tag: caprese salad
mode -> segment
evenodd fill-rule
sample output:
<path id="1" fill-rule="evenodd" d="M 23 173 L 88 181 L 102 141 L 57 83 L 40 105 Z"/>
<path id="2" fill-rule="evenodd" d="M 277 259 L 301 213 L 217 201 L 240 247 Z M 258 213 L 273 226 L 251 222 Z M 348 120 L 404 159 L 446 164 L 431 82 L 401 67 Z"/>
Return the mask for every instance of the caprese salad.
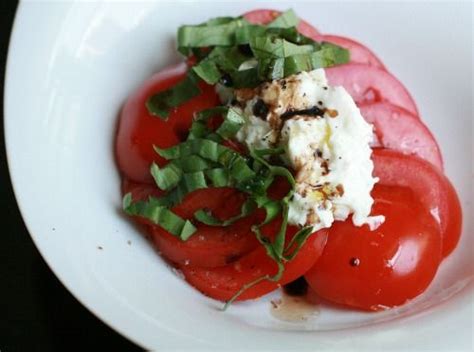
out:
<path id="1" fill-rule="evenodd" d="M 116 156 L 123 179 L 123 210 L 135 220 L 144 224 L 159 253 L 182 272 L 187 282 L 207 296 L 227 303 L 257 298 L 296 280 L 306 282 L 317 295 L 331 302 L 365 310 L 379 310 L 401 305 L 422 293 L 433 279 L 440 264 L 456 247 L 461 233 L 461 208 L 455 190 L 444 174 L 441 152 L 432 134 L 419 117 L 417 106 L 407 90 L 369 49 L 356 41 L 340 36 L 323 34 L 306 22 L 298 18 L 293 11 L 255 10 L 238 17 L 218 17 L 197 25 L 182 25 L 177 32 L 177 49 L 185 58 L 183 63 L 166 68 L 155 74 L 128 98 L 121 113 L 116 142 Z"/>

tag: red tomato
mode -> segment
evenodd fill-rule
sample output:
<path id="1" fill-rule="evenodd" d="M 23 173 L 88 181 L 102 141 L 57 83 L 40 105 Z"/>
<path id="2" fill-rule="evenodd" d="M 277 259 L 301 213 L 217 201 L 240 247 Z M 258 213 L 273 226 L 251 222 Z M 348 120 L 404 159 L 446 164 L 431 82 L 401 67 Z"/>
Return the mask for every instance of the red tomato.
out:
<path id="1" fill-rule="evenodd" d="M 340 46 L 349 50 L 350 52 L 350 63 L 356 63 L 363 64 L 373 66 L 386 70 L 382 62 L 372 51 L 362 44 L 352 39 L 346 37 L 324 34 L 326 35 L 321 35 L 317 38 L 313 38 L 319 41 L 332 43 Z"/>
<path id="2" fill-rule="evenodd" d="M 375 140 L 371 147 L 382 147 L 399 151 L 405 154 L 414 154 L 430 162 L 442 170 L 443 168 L 443 163 L 440 149 L 434 137 L 427 127 L 423 123 L 418 116 L 413 115 L 404 109 L 386 102 L 360 105 L 360 111 L 365 120 L 374 125 Z"/>
<path id="3" fill-rule="evenodd" d="M 251 23 L 254 24 L 266 24 L 272 21 L 282 13 L 276 10 L 262 9 L 254 10 L 246 13 L 242 16 Z M 310 24 L 304 20 L 300 20 L 297 28 L 300 33 L 306 36 L 314 39 L 320 35 L 319 31 Z"/>
<path id="4" fill-rule="evenodd" d="M 253 250 L 258 244 L 250 227 L 260 220 L 259 214 L 253 214 L 226 227 L 215 227 L 196 222 L 197 232 L 186 241 L 181 240 L 157 226 L 150 226 L 150 231 L 154 243 L 163 256 L 175 263 L 211 268 L 228 264 L 236 260 L 245 254 Z M 241 206 L 245 199 L 243 194 L 233 189 L 227 188 L 209 188 L 192 192 L 184 198 L 182 203 L 174 207 L 173 211 L 178 215 L 187 219 L 192 219 L 195 211 L 205 208 L 211 210 L 214 215 L 223 220 L 239 213 Z"/>
<path id="5" fill-rule="evenodd" d="M 434 277 L 441 260 L 441 240 L 438 227 L 430 215 L 409 193 L 399 192 L 393 190 L 381 192 L 382 199 L 376 189 L 384 186 L 377 186 L 374 192 L 375 202 L 372 213 L 385 216 L 387 220 L 377 229 L 371 232 L 367 225 L 357 227 L 353 225 L 351 219 L 333 224 L 329 231 L 327 244 L 322 255 L 316 264 L 305 274 L 305 278 L 318 295 L 332 302 L 366 310 L 379 310 L 400 305 L 424 292 Z"/>
<path id="6" fill-rule="evenodd" d="M 153 76 L 129 97 L 122 110 L 120 120 L 116 142 L 116 154 L 119 167 L 125 176 L 135 181 L 152 183 L 152 179 L 148 169 L 153 161 L 162 166 L 166 161 L 154 152 L 153 145 L 164 148 L 172 146 L 182 141 L 187 134 L 195 112 L 218 105 L 219 103 L 218 97 L 212 86 L 201 84 L 201 94 L 171 111 L 167 122 L 149 114 L 145 105 L 147 99 L 155 93 L 162 91 L 173 86 L 185 77 L 186 64 L 180 64 L 163 70 Z"/>
<path id="7" fill-rule="evenodd" d="M 451 183 L 441 171 L 430 163 L 417 157 L 405 155 L 395 151 L 382 149 L 381 150 L 375 149 L 373 153 L 374 167 L 374 175 L 380 178 L 380 183 L 386 185 L 401 186 L 411 188 L 421 203 L 433 216 L 440 224 L 443 243 L 443 256 L 445 257 L 451 253 L 458 243 L 461 234 L 462 220 L 462 213 L 460 203 L 455 190 Z"/>
<path id="8" fill-rule="evenodd" d="M 134 201 L 145 200 L 150 196 L 159 197 L 164 193 L 154 185 L 148 184 L 138 183 L 130 180 L 126 178 L 123 178 L 121 186 L 122 194 L 124 195 L 128 193 L 132 193 L 132 198 Z"/>
<path id="9" fill-rule="evenodd" d="M 418 115 L 416 104 L 406 88 L 399 80 L 385 70 L 372 66 L 361 64 L 346 64 L 332 67 L 325 69 L 329 84 L 333 86 L 343 86 L 349 93 L 357 104 L 371 103 L 385 101 L 404 108 L 413 114 Z"/>
<path id="10" fill-rule="evenodd" d="M 258 248 L 234 263 L 226 266 L 212 269 L 201 268 L 189 266 L 180 266 L 186 280 L 192 285 L 204 294 L 212 298 L 224 301 L 230 299 L 244 285 L 255 280 L 264 275 L 273 275 L 277 273 L 278 268 L 274 261 L 268 257 L 263 246 L 259 246 Z M 283 277 L 277 282 L 263 281 L 245 291 L 239 296 L 237 300 L 243 300 L 254 299 L 264 295 L 296 279 L 301 276 L 312 266 L 321 255 L 327 239 L 327 230 L 322 230 L 310 236 L 293 260 L 286 263 Z M 288 235 L 289 239 L 296 232 L 296 228 L 290 228 Z"/>

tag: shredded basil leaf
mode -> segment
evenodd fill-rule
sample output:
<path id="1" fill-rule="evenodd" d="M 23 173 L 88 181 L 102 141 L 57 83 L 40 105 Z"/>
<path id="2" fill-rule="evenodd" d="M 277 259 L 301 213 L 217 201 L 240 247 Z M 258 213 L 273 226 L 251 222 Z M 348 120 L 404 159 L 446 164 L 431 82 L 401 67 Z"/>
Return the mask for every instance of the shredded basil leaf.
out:
<path id="1" fill-rule="evenodd" d="M 206 24 L 194 26 L 181 26 L 178 30 L 177 38 L 178 44 L 178 51 L 186 55 L 189 55 L 189 48 L 220 46 L 232 46 L 235 42 L 235 29 L 241 27 L 249 23 L 244 18 L 236 18 L 231 20 L 227 19 L 224 21 L 208 21 Z"/>
<path id="2" fill-rule="evenodd" d="M 294 258 L 306 241 L 309 237 L 311 235 L 314 233 L 313 227 L 312 226 L 308 226 L 301 229 L 297 232 L 288 244 L 285 249 L 285 253 L 284 258 L 285 260 L 290 261 Z M 295 243 L 296 247 L 289 253 L 288 251 L 292 248 Z"/>
<path id="3" fill-rule="evenodd" d="M 240 71 L 236 71 L 229 73 L 232 81 L 232 86 L 235 88 L 253 88 L 257 86 L 263 82 L 259 78 L 258 71 L 258 67 L 252 68 Z"/>
<path id="4" fill-rule="evenodd" d="M 129 215 L 143 217 L 184 241 L 188 239 L 191 235 L 195 233 L 196 229 L 192 223 L 188 220 L 185 220 L 175 214 L 167 208 L 159 204 L 154 197 L 150 197 L 147 201 L 132 202 L 132 197 L 130 193 L 125 195 L 123 202 L 123 210 Z"/>
<path id="5" fill-rule="evenodd" d="M 189 173 L 208 170 L 216 166 L 217 164 L 204 159 L 199 156 L 195 155 L 191 155 L 173 161 L 168 164 L 173 164 L 180 168 L 184 173 Z"/>
<path id="6" fill-rule="evenodd" d="M 203 60 L 197 65 L 195 65 L 192 69 L 199 77 L 207 83 L 211 85 L 218 83 L 221 78 L 222 74 L 220 70 L 217 65 L 216 61 L 207 58 Z"/>
<path id="7" fill-rule="evenodd" d="M 234 108 L 229 108 L 225 115 L 223 123 L 219 127 L 215 132 L 224 139 L 228 139 L 235 136 L 235 135 L 241 128 L 245 121 L 242 115 L 239 111 Z"/>
<path id="8" fill-rule="evenodd" d="M 180 105 L 185 102 L 195 97 L 201 93 L 201 91 L 198 85 L 198 78 L 192 71 L 188 71 L 188 73 L 184 79 L 171 88 L 153 95 L 147 100 L 146 105 L 149 113 L 166 121 L 169 115 L 169 110 Z"/>
<path id="9" fill-rule="evenodd" d="M 215 169 L 206 170 L 205 173 L 206 177 L 210 180 L 214 187 L 225 187 L 230 186 L 232 185 L 232 181 L 229 174 L 228 170 L 227 170 L 223 168 L 213 168 Z"/>
<path id="10" fill-rule="evenodd" d="M 295 44 L 288 41 L 284 39 L 273 36 L 263 36 L 261 37 L 255 37 L 251 38 L 250 43 L 250 47 L 254 55 L 258 59 L 262 59 L 283 58 L 294 55 L 302 54 L 306 54 L 310 53 L 314 51 L 314 47 L 310 44 L 302 45 Z"/>
<path id="11" fill-rule="evenodd" d="M 171 189 L 175 187 L 181 179 L 183 173 L 181 169 L 176 164 L 170 163 L 163 168 L 160 169 L 159 166 L 153 163 L 150 169 L 150 172 L 155 181 L 156 185 L 162 190 L 166 191 Z"/>

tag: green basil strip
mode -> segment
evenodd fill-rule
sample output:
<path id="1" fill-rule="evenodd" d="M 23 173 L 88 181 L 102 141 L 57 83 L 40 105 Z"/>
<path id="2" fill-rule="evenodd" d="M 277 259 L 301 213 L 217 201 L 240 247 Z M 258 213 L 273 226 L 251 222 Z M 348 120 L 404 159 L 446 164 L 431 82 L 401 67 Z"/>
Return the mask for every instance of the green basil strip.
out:
<path id="1" fill-rule="evenodd" d="M 161 227 L 168 232 L 184 241 L 188 239 L 191 235 L 195 233 L 196 229 L 192 223 L 188 220 L 185 220 L 175 214 L 170 210 L 156 202 L 156 198 L 150 197 L 148 201 L 143 201 L 133 202 L 131 194 L 130 192 L 123 197 L 123 210 L 129 215 L 142 217 Z"/>
<path id="2" fill-rule="evenodd" d="M 245 19 L 237 18 L 227 22 L 221 21 L 208 22 L 204 25 L 190 26 L 188 25 L 179 27 L 177 36 L 178 50 L 185 55 L 189 54 L 189 48 L 219 46 L 232 46 L 235 42 L 235 32 L 237 28 L 247 25 L 248 23 Z"/>
<path id="3" fill-rule="evenodd" d="M 252 38 L 265 35 L 266 34 L 268 30 L 265 26 L 259 25 L 247 25 L 249 26 L 240 27 L 236 29 L 235 36 L 235 41 L 237 45 L 241 45 L 248 44 Z"/>
<path id="4" fill-rule="evenodd" d="M 194 121 L 200 121 L 204 122 L 208 120 L 210 118 L 216 116 L 225 114 L 228 110 L 228 107 L 224 106 L 219 106 L 217 107 L 209 108 L 201 111 L 196 114 L 194 119 L 196 120 Z"/>
<path id="5" fill-rule="evenodd" d="M 263 82 L 259 79 L 258 72 L 258 67 L 252 68 L 240 71 L 236 71 L 229 73 L 232 81 L 232 86 L 237 89 L 242 88 L 253 88 L 257 86 Z"/>
<path id="6" fill-rule="evenodd" d="M 171 88 L 153 95 L 147 100 L 146 105 L 149 113 L 162 119 L 167 120 L 169 114 L 169 110 L 180 105 L 189 100 L 197 96 L 201 93 L 198 83 L 199 78 L 191 71 L 189 71 L 185 79 L 181 81 Z"/>
<path id="7" fill-rule="evenodd" d="M 255 172 L 247 165 L 246 160 L 239 154 L 228 148 L 208 139 L 192 139 L 167 149 L 162 149 L 154 147 L 156 152 L 165 159 L 176 159 L 191 155 L 198 155 L 205 159 L 219 163 L 229 170 L 230 175 L 238 182 L 242 182 L 255 176 Z"/>
<path id="8" fill-rule="evenodd" d="M 265 202 L 263 204 L 259 205 L 260 208 L 264 208 L 266 215 L 264 220 L 261 224 L 260 226 L 266 225 L 267 224 L 274 220 L 281 212 L 282 211 L 282 207 L 279 201 L 272 200 L 267 198 Z"/>
<path id="9" fill-rule="evenodd" d="M 204 173 L 201 171 L 197 171 L 199 172 L 195 172 L 184 174 L 183 177 L 183 182 L 182 186 L 184 190 L 185 194 L 190 193 L 198 189 L 208 188 L 207 182 L 206 182 Z"/>
<path id="10" fill-rule="evenodd" d="M 228 150 L 229 149 L 217 143 L 206 139 L 195 139 L 187 141 L 166 149 L 162 149 L 155 146 L 154 148 L 157 153 L 164 158 L 168 160 L 176 159 L 191 155 L 198 155 L 202 157 L 216 162 L 219 158 L 220 154 Z"/>
<path id="11" fill-rule="evenodd" d="M 255 149 L 253 150 L 254 154 L 260 157 L 262 157 L 270 155 L 280 155 L 284 153 L 285 151 L 286 150 L 282 147 L 274 147 L 276 148 L 259 149 Z"/>
<path id="12" fill-rule="evenodd" d="M 201 61 L 192 68 L 198 76 L 209 84 L 215 84 L 219 82 L 223 74 L 225 73 L 237 71 L 242 63 L 249 60 L 251 57 L 242 53 L 237 47 L 215 47 L 204 60 Z"/>
<path id="13" fill-rule="evenodd" d="M 213 168 L 215 169 L 206 170 L 205 173 L 206 177 L 207 177 L 214 187 L 225 187 L 230 186 L 233 184 L 232 183 L 228 170 L 227 170 L 223 168 Z"/>
<path id="14" fill-rule="evenodd" d="M 170 163 L 164 167 L 160 169 L 159 166 L 154 163 L 151 164 L 150 172 L 155 181 L 156 185 L 162 190 L 166 191 L 171 189 L 175 187 L 181 179 L 183 173 L 181 169 L 177 165 Z"/>
<path id="15" fill-rule="evenodd" d="M 261 81 L 272 80 L 277 80 L 281 79 L 285 77 L 285 58 L 281 58 L 273 59 L 269 58 L 260 60 L 257 67 L 258 69 L 258 77 Z"/>
<path id="16" fill-rule="evenodd" d="M 194 213 L 194 217 L 199 221 L 207 225 L 212 226 L 226 227 L 247 216 L 255 210 L 256 206 L 255 202 L 251 199 L 247 199 L 243 204 L 241 208 L 241 212 L 237 215 L 226 220 L 222 221 L 214 217 L 210 212 L 203 209 L 198 210 Z"/>
<path id="17" fill-rule="evenodd" d="M 314 46 L 315 50 L 319 49 L 319 44 L 312 39 L 303 35 L 298 31 L 296 27 L 278 28 L 270 28 L 260 25 L 248 25 L 248 26 L 237 28 L 235 34 L 236 45 L 244 45 L 249 44 L 252 38 L 268 36 L 273 37 L 278 37 L 286 40 L 292 43 L 297 44 L 310 44 Z"/>
<path id="18" fill-rule="evenodd" d="M 333 44 L 323 43 L 320 50 L 310 54 L 296 55 L 286 58 L 285 59 L 285 76 L 292 75 L 304 71 L 310 71 L 319 68 L 324 68 L 347 63 L 350 59 L 350 53 L 348 50 Z"/>
<path id="19" fill-rule="evenodd" d="M 284 167 L 280 166 L 275 166 L 271 165 L 264 159 L 258 154 L 267 152 L 267 149 L 260 150 L 254 149 L 250 149 L 250 155 L 256 160 L 268 168 L 272 174 L 272 175 L 285 177 L 292 187 L 293 188 L 295 187 L 296 183 L 296 182 L 293 176 L 289 170 Z"/>
<path id="20" fill-rule="evenodd" d="M 219 82 L 222 76 L 222 73 L 218 67 L 215 61 L 207 58 L 200 62 L 196 65 L 192 67 L 192 69 L 196 75 L 197 75 L 208 84 L 213 85 Z"/>
<path id="21" fill-rule="evenodd" d="M 274 20 L 267 25 L 267 27 L 272 28 L 282 28 L 295 27 L 299 24 L 300 20 L 292 9 L 290 9 L 284 12 Z"/>
<path id="22" fill-rule="evenodd" d="M 217 47 L 212 50 L 209 55 L 208 58 L 215 61 L 220 69 L 227 72 L 231 71 L 238 70 L 240 66 L 243 62 L 247 61 L 252 58 L 251 56 L 243 53 L 238 47 L 234 46 L 235 47 Z"/>
<path id="23" fill-rule="evenodd" d="M 214 168 L 216 165 L 215 163 L 208 161 L 199 156 L 195 155 L 191 155 L 178 159 L 174 160 L 168 164 L 173 164 L 180 168 L 184 173 L 190 173 L 195 172 L 202 171 Z"/>
<path id="24" fill-rule="evenodd" d="M 224 139 L 228 139 L 234 137 L 237 132 L 238 132 L 245 122 L 244 118 L 240 112 L 234 108 L 229 108 L 225 115 L 223 123 L 219 127 L 215 132 Z"/>
<path id="25" fill-rule="evenodd" d="M 313 45 L 300 45 L 294 44 L 284 39 L 273 36 L 263 36 L 261 37 L 255 37 L 251 38 L 250 43 L 250 47 L 254 55 L 258 59 L 272 59 L 289 57 L 289 56 L 301 54 L 307 54 L 315 51 Z"/>
<path id="26" fill-rule="evenodd" d="M 289 201 L 286 200 L 282 201 L 282 223 L 278 232 L 273 242 L 273 246 L 275 254 L 276 255 L 277 255 L 279 259 L 283 259 L 283 255 L 285 242 L 286 238 L 286 234 L 288 223 L 288 213 L 289 209 L 288 202 Z"/>
<path id="27" fill-rule="evenodd" d="M 211 131 L 207 126 L 205 122 L 201 121 L 193 121 L 189 130 L 189 134 L 188 135 L 187 140 L 198 139 L 202 139 L 207 137 L 211 132 Z"/>
<path id="28" fill-rule="evenodd" d="M 301 229 L 296 233 L 292 239 L 288 244 L 286 247 L 284 253 L 285 251 L 284 259 L 288 261 L 292 260 L 296 255 L 309 237 L 311 235 L 314 233 L 312 225 Z M 295 243 L 297 245 L 296 246 L 291 253 L 287 253 L 292 248 Z"/>
<path id="29" fill-rule="evenodd" d="M 286 28 L 270 28 L 265 32 L 269 35 L 277 36 L 291 42 L 295 44 L 310 44 L 314 46 L 314 50 L 318 50 L 320 45 L 319 43 L 310 38 L 303 35 L 298 31 L 296 27 L 290 27 Z"/>

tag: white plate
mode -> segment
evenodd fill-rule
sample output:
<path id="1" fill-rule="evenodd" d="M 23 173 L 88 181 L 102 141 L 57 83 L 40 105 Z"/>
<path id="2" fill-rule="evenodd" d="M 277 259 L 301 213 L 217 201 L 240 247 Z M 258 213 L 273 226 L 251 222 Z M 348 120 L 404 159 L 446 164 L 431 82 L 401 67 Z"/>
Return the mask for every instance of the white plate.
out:
<path id="1" fill-rule="evenodd" d="M 472 131 L 469 127 L 472 116 L 472 33 L 471 4 L 439 3 L 281 3 L 225 2 L 121 3 L 27 2 L 20 5 L 10 46 L 6 84 L 6 110 L 5 127 L 9 164 L 18 203 L 32 237 L 48 264 L 69 290 L 96 315 L 122 334 L 144 347 L 165 350 L 188 349 L 282 349 L 345 350 L 362 349 L 472 349 L 473 311 L 473 249 L 471 201 Z M 154 71 L 179 59 L 172 49 L 174 34 L 178 24 L 200 22 L 215 15 L 236 15 L 257 6 L 285 9 L 290 6 L 324 32 L 351 36 L 368 44 L 409 88 L 418 102 L 423 117 L 439 140 L 444 153 L 447 173 L 459 191 L 466 216 L 462 241 L 454 254 L 446 260 L 429 291 L 419 299 L 402 308 L 375 314 L 322 307 L 320 316 L 306 323 L 284 323 L 270 318 L 268 299 L 233 306 L 226 314 L 217 310 L 217 303 L 200 295 L 172 273 L 120 211 L 119 177 L 113 158 L 113 144 L 118 112 L 127 95 Z"/>

